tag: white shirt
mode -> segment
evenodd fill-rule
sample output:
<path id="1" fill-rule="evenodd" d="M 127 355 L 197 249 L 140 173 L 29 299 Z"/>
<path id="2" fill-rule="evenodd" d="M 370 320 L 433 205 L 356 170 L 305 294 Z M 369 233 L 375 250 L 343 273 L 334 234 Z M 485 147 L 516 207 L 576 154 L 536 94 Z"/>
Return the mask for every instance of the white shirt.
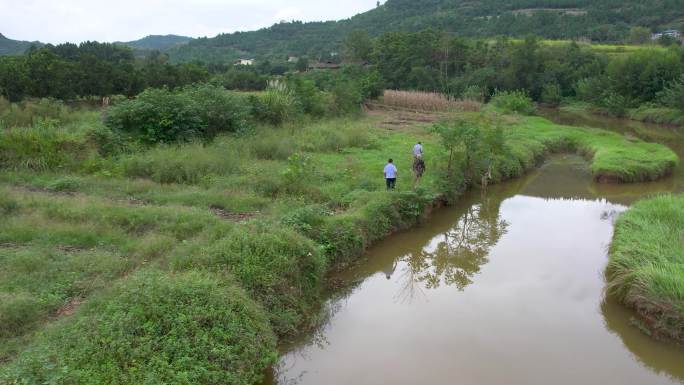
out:
<path id="1" fill-rule="evenodd" d="M 391 163 L 389 163 L 385 166 L 384 171 L 386 180 L 387 179 L 392 179 L 396 178 L 397 173 L 397 169 L 395 165 Z"/>
<path id="2" fill-rule="evenodd" d="M 422 155 L 423 151 L 422 145 L 420 144 L 416 144 L 413 148 L 413 155 L 416 156 Z"/>

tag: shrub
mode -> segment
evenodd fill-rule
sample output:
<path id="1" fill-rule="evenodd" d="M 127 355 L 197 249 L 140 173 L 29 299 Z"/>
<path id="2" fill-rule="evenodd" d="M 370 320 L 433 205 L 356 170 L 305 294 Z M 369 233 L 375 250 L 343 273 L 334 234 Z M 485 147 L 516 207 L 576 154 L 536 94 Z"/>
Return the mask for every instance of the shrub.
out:
<path id="1" fill-rule="evenodd" d="M 276 357 L 275 339 L 261 310 L 225 276 L 217 277 L 209 274 L 191 273 L 166 274 L 159 272 L 146 272 L 133 275 L 107 295 L 91 301 L 76 319 L 59 325 L 22 354 L 0 377 L 1 383 L 28 384 L 61 383 L 66 384 L 184 384 L 251 385 L 262 380 L 264 369 L 274 362 Z"/>
<path id="2" fill-rule="evenodd" d="M 684 113 L 684 75 L 681 75 L 680 78 L 669 83 L 665 89 L 658 94 L 660 102 L 669 107 L 678 109 Z"/>
<path id="3" fill-rule="evenodd" d="M 245 129 L 249 115 L 249 108 L 245 99 L 232 92 L 227 92 L 222 88 L 204 84 L 188 87 L 182 93 L 186 95 L 198 105 L 201 119 L 206 126 L 202 136 L 205 138 L 214 138 L 218 133 L 225 132 L 238 132 Z"/>
<path id="4" fill-rule="evenodd" d="M 211 81 L 212 84 L 220 86 L 230 90 L 255 91 L 260 91 L 266 89 L 267 83 L 267 77 L 263 75 L 258 74 L 255 70 L 249 69 L 233 68 L 225 73 L 215 76 Z"/>
<path id="5" fill-rule="evenodd" d="M 300 77 L 296 77 L 289 83 L 292 89 L 299 107 L 305 113 L 315 117 L 322 117 L 326 112 L 326 97 L 324 92 L 320 91 L 312 80 L 307 79 Z"/>
<path id="6" fill-rule="evenodd" d="M 580 79 L 575 85 L 575 90 L 576 96 L 579 100 L 594 103 L 599 103 L 608 89 L 610 89 L 610 85 L 608 79 L 604 77 L 595 77 L 591 78 Z"/>
<path id="7" fill-rule="evenodd" d="M 547 84 L 542 88 L 541 101 L 550 105 L 557 106 L 561 101 L 562 95 L 560 85 L 556 83 L 550 83 L 552 84 Z"/>
<path id="8" fill-rule="evenodd" d="M 285 90 L 270 89 L 259 96 L 251 96 L 249 100 L 251 104 L 252 114 L 257 120 L 278 126 L 290 121 L 296 117 L 298 110 L 297 102 L 292 92 Z"/>
<path id="9" fill-rule="evenodd" d="M 338 116 L 351 113 L 360 112 L 362 103 L 363 103 L 364 99 L 360 89 L 352 82 L 339 82 L 332 90 L 332 102 L 329 108 L 330 114 Z"/>
<path id="10" fill-rule="evenodd" d="M 516 90 L 514 91 L 496 91 L 490 102 L 492 105 L 506 113 L 516 113 L 528 115 L 535 113 L 535 108 L 532 100 L 524 90 Z"/>
<path id="11" fill-rule="evenodd" d="M 312 305 L 316 302 L 326 267 L 325 260 L 314 243 L 291 229 L 271 223 L 257 222 L 247 227 L 238 227 L 219 241 L 209 247 L 199 256 L 177 259 L 173 264 L 178 269 L 190 265 L 200 265 L 216 271 L 228 270 L 239 280 L 243 287 L 255 297 L 269 312 L 274 329 L 280 334 L 294 334 L 306 315 L 313 311 Z"/>
<path id="12" fill-rule="evenodd" d="M 628 101 L 623 96 L 610 91 L 600 102 L 601 106 L 606 108 L 611 114 L 617 117 L 622 117 L 626 114 L 628 107 Z"/>
<path id="13" fill-rule="evenodd" d="M 125 152 L 128 147 L 126 140 L 120 131 L 116 131 L 106 126 L 99 126 L 88 133 L 88 137 L 97 147 L 98 152 L 101 156 L 106 157 L 120 154 L 120 153 Z"/>
<path id="14" fill-rule="evenodd" d="M 140 94 L 133 100 L 126 101 L 110 108 L 106 120 L 107 126 L 113 129 L 133 134 L 139 138 L 142 142 L 150 144 L 159 143 L 167 143 L 179 141 L 187 141 L 204 133 L 208 124 L 202 120 L 202 112 L 199 105 L 187 94 L 172 92 L 167 89 L 148 89 Z"/>

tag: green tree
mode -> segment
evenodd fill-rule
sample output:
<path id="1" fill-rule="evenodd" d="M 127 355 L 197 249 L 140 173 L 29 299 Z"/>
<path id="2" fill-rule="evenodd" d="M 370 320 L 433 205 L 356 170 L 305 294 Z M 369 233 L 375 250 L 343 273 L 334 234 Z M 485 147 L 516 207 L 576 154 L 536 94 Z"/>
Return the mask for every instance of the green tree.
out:
<path id="1" fill-rule="evenodd" d="M 353 60 L 366 61 L 370 59 L 373 49 L 373 42 L 366 30 L 353 30 L 347 37 L 345 44 L 345 50 L 346 56 Z"/>
<path id="2" fill-rule="evenodd" d="M 628 36 L 627 41 L 632 44 L 645 44 L 651 42 L 651 32 L 648 28 L 642 27 L 632 27 L 629 32 Z"/>

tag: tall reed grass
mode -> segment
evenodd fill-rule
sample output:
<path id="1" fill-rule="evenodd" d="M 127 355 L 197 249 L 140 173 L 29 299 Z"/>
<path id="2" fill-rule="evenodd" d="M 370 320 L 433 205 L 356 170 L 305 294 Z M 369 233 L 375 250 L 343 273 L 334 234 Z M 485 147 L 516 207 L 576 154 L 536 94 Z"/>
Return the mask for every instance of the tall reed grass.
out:
<path id="1" fill-rule="evenodd" d="M 443 94 L 427 92 L 411 91 L 385 90 L 382 101 L 384 105 L 391 107 L 404 108 L 425 111 L 450 111 L 454 110 L 459 111 L 479 111 L 481 108 L 481 103 L 471 100 L 463 100 L 453 99 Z"/>

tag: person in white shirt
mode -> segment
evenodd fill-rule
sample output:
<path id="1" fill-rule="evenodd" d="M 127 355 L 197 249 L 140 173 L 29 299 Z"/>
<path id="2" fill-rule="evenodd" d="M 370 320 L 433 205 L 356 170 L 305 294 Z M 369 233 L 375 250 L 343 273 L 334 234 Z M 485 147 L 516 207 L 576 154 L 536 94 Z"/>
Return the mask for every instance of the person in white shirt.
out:
<path id="1" fill-rule="evenodd" d="M 398 175 L 398 171 L 396 167 L 393 163 L 393 159 L 389 159 L 387 164 L 384 169 L 384 178 L 385 176 L 387 190 L 394 189 L 396 184 L 396 179 Z"/>
<path id="2" fill-rule="evenodd" d="M 423 151 L 422 142 L 418 142 L 413 148 L 413 155 L 415 159 L 421 158 L 423 154 Z"/>

